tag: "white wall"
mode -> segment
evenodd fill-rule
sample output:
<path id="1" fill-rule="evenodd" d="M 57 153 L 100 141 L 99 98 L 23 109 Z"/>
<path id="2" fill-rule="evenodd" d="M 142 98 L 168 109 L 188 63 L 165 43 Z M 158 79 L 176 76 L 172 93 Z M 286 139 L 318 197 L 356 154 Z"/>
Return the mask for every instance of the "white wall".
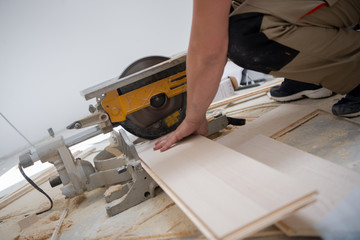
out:
<path id="1" fill-rule="evenodd" d="M 0 0 L 0 111 L 31 141 L 35 143 L 47 137 L 47 128 L 52 127 L 56 133 L 61 131 L 70 123 L 89 114 L 87 108 L 92 101 L 87 101 L 78 93 L 82 90 L 109 79 L 118 75 L 131 63 L 140 58 L 150 55 L 170 56 L 186 50 L 190 31 L 192 4 L 192 0 L 102 0 L 31 0 Z M 18 150 L 27 148 L 28 144 L 0 117 L 0 158 L 8 155 Z"/>

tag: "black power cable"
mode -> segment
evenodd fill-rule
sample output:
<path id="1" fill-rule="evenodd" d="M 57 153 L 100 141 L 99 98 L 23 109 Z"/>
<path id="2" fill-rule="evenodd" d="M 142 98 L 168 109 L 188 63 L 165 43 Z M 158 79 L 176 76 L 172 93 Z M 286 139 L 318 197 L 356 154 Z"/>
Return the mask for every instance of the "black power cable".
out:
<path id="1" fill-rule="evenodd" d="M 23 176 L 33 187 L 46 196 L 49 200 L 51 205 L 50 208 L 47 209 L 43 211 L 41 211 L 35 214 L 38 215 L 48 211 L 52 209 L 53 205 L 53 202 L 51 198 L 40 188 L 28 177 L 27 177 L 22 168 L 21 164 L 19 163 L 18 167 L 20 171 Z M 20 134 L 31 146 L 36 147 L 17 129 L 0 111 L 0 116 L 4 118 L 4 120 L 8 122 L 10 126 Z"/>
<path id="2" fill-rule="evenodd" d="M 26 175 L 22 168 L 21 164 L 19 162 L 18 167 L 19 169 L 24 178 L 37 190 L 43 194 L 49 199 L 50 203 L 50 207 L 47 209 L 36 213 L 36 215 L 39 215 L 48 211 L 52 209 L 53 205 L 53 202 L 49 195 L 47 194 L 38 186 Z"/>

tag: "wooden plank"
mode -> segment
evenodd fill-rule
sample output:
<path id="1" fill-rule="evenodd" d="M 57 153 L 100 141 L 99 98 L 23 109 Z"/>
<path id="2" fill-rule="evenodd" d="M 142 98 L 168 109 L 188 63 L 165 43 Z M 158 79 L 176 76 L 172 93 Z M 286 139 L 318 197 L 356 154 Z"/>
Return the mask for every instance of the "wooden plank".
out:
<path id="1" fill-rule="evenodd" d="M 318 222 L 339 203 L 343 201 L 348 194 L 355 188 L 360 185 L 360 174 L 333 163 L 290 146 L 264 136 L 259 135 L 233 149 L 242 153 L 288 175 L 313 186 L 318 189 L 319 193 L 318 200 L 310 206 L 299 211 L 276 225 L 288 235 L 293 236 L 317 236 L 318 234 L 313 226 Z M 235 137 L 233 140 L 236 141 Z"/>
<path id="2" fill-rule="evenodd" d="M 150 142 L 137 147 L 138 153 L 143 162 L 143 167 L 194 223 L 205 236 L 210 239 L 230 239 L 243 238 L 268 226 L 291 214 L 300 208 L 314 201 L 315 189 L 311 186 L 307 186 L 244 155 L 236 152 L 201 136 L 192 136 L 179 143 L 174 147 L 165 152 L 153 151 L 154 142 Z"/>
<path id="3" fill-rule="evenodd" d="M 269 112 L 265 114 L 259 118 L 249 123 L 221 138 L 216 141 L 221 144 L 230 148 L 234 148 L 240 144 L 257 135 L 261 134 L 270 137 L 278 137 L 287 132 L 316 116 L 319 111 L 312 107 L 299 105 L 288 104 L 284 104 Z"/>
<path id="4" fill-rule="evenodd" d="M 304 116 L 282 129 L 275 133 L 270 136 L 271 138 L 276 139 L 279 137 L 280 137 L 290 131 L 296 128 L 302 124 L 317 116 L 320 112 L 319 110 L 316 110 Z"/>
<path id="5" fill-rule="evenodd" d="M 275 81 L 269 84 L 267 84 L 263 86 L 258 87 L 251 91 L 244 94 L 237 94 L 226 99 L 224 99 L 220 101 L 215 102 L 210 105 L 208 109 L 210 110 L 211 109 L 218 107 L 241 100 L 249 98 L 256 95 L 268 92 L 272 87 L 280 85 L 283 81 L 283 79 L 278 79 L 280 80 L 275 80 Z"/>

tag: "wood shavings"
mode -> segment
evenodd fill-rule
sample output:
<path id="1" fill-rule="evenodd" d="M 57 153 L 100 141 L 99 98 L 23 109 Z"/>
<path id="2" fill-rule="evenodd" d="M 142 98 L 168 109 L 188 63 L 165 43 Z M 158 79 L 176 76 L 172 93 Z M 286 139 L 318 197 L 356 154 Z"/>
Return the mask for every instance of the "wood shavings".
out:
<path id="1" fill-rule="evenodd" d="M 84 195 L 81 195 L 77 196 L 71 199 L 70 205 L 72 209 L 73 207 L 75 208 L 79 206 L 86 198 L 86 196 Z"/>
<path id="2" fill-rule="evenodd" d="M 52 235 L 55 228 L 58 223 L 57 221 L 60 219 L 62 212 L 60 211 L 55 211 L 49 215 L 49 214 L 42 217 L 36 224 L 36 228 L 27 228 L 20 232 L 20 235 L 19 235 L 14 239 L 19 240 L 44 240 L 49 239 Z M 61 232 L 68 230 L 73 224 L 72 220 L 65 219 L 62 225 Z"/>

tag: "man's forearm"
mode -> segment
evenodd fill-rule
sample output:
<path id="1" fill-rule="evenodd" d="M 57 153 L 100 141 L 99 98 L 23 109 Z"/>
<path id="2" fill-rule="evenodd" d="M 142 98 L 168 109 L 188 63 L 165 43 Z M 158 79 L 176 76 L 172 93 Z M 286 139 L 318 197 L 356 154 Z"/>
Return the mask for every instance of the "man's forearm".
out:
<path id="1" fill-rule="evenodd" d="M 228 39 L 228 15 L 230 8 L 231 0 L 194 0 L 194 6 L 192 26 L 187 58 L 187 117 L 193 120 L 198 120 L 204 116 L 217 91 L 227 59 Z"/>
<path id="2" fill-rule="evenodd" d="M 187 109 L 186 113 L 190 120 L 194 121 L 199 120 L 205 115 L 208 108 L 216 94 L 223 72 L 224 67 L 226 63 L 226 51 L 224 50 L 220 52 L 213 55 L 209 55 L 208 53 L 202 53 L 198 51 L 189 49 L 187 61 L 187 90 Z"/>

